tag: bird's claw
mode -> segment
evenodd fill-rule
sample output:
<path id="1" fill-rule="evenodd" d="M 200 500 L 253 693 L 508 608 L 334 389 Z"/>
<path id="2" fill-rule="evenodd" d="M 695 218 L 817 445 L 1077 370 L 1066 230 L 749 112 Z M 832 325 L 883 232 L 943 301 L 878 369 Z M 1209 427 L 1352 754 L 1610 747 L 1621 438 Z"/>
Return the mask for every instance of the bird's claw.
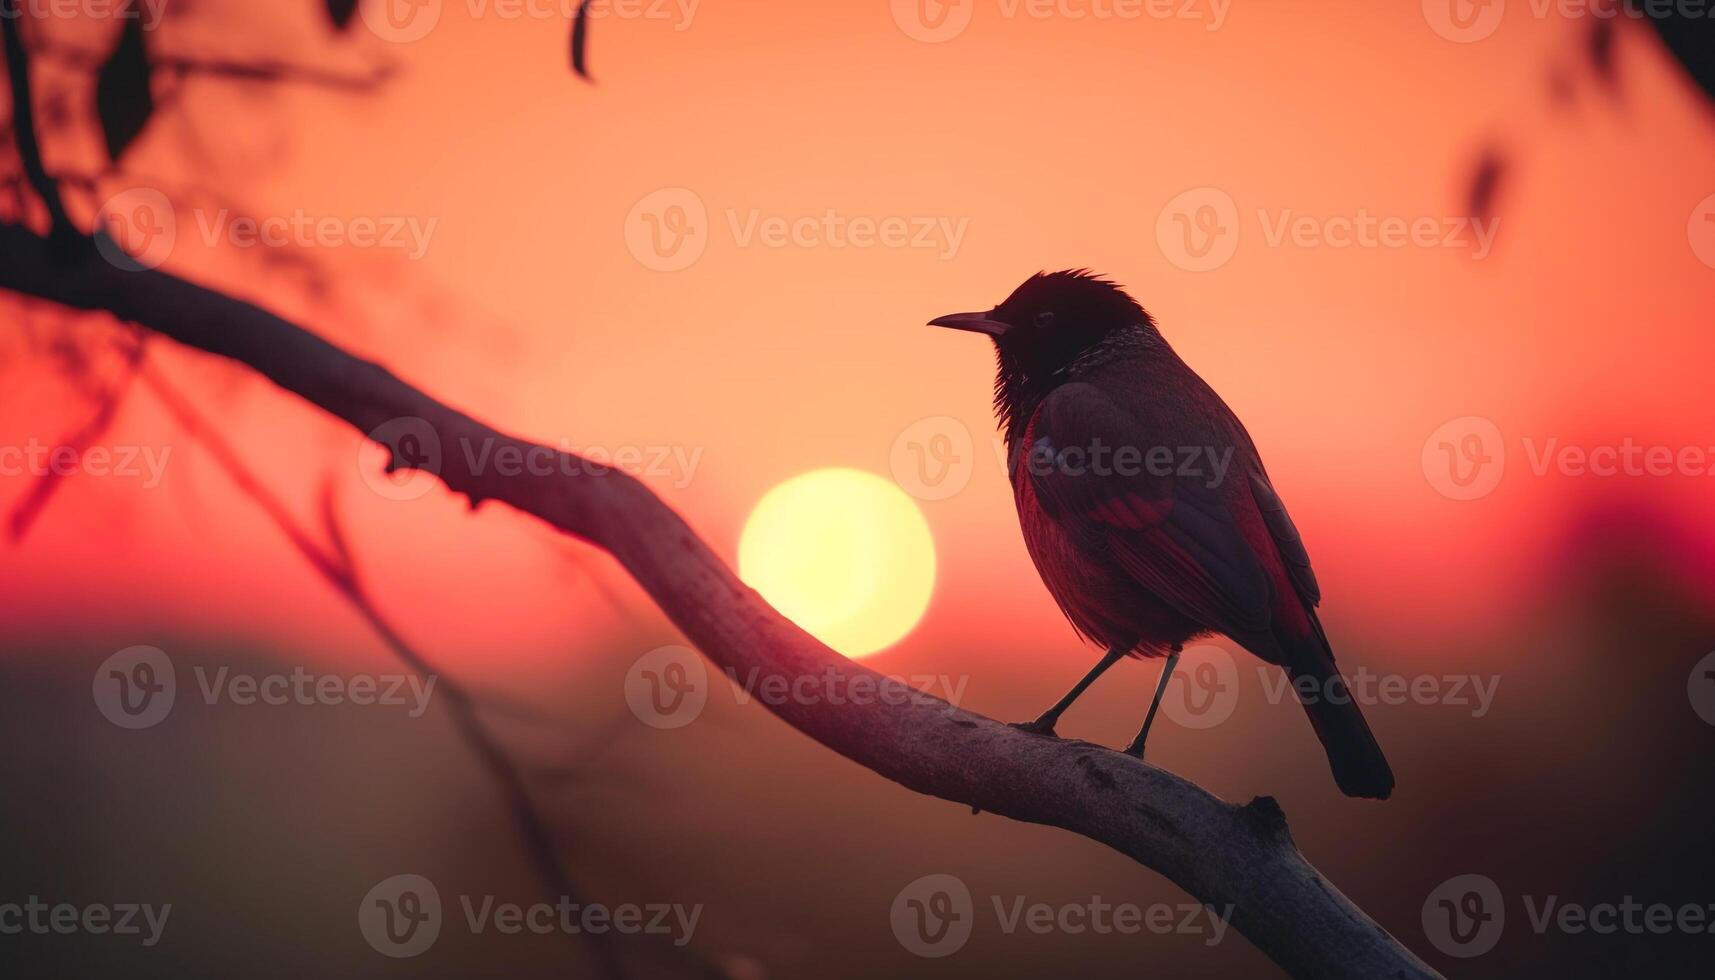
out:
<path id="1" fill-rule="evenodd" d="M 1010 723 L 1009 726 L 1029 734 L 1054 738 L 1058 738 L 1053 722 L 1038 719 L 1030 722 Z"/>

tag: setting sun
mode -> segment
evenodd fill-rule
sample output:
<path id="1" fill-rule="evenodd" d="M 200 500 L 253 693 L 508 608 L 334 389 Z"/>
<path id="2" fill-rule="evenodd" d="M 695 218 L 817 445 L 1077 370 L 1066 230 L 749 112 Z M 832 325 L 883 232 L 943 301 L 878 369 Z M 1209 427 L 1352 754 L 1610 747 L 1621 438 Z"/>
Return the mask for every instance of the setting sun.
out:
<path id="1" fill-rule="evenodd" d="M 752 511 L 741 536 L 738 556 L 740 577 L 783 614 L 833 648 L 851 657 L 861 657 L 884 649 L 902 638 L 917 624 L 927 606 L 935 578 L 935 551 L 926 520 L 910 497 L 882 477 L 852 469 L 824 469 L 794 477 L 770 490 Z"/>

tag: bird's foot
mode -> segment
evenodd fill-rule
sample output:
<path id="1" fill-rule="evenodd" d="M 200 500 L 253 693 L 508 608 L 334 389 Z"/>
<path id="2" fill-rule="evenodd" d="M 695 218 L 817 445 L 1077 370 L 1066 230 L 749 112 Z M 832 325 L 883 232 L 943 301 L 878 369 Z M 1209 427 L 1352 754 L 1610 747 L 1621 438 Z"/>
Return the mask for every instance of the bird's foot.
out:
<path id="1" fill-rule="evenodd" d="M 1124 749 L 1124 753 L 1140 760 L 1144 760 L 1145 750 L 1145 742 L 1142 740 L 1136 740 Z"/>
<path id="2" fill-rule="evenodd" d="M 1030 722 L 1010 723 L 1009 726 L 1024 732 L 1035 735 L 1058 738 L 1055 728 L 1055 720 L 1047 718 L 1039 718 Z"/>

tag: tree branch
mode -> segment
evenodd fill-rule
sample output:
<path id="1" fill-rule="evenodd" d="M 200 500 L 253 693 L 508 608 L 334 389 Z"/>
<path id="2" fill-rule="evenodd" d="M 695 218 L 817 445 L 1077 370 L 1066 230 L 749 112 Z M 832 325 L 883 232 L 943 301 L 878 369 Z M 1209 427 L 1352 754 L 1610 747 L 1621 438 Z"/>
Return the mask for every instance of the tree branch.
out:
<path id="1" fill-rule="evenodd" d="M 126 272 L 81 249 L 75 262 L 55 264 L 46 241 L 24 228 L 0 224 L 0 287 L 81 310 L 105 312 L 193 347 L 246 364 L 274 383 L 367 434 L 397 418 L 421 419 L 441 445 L 439 479 L 476 505 L 496 499 L 603 548 L 621 563 L 686 636 L 717 666 L 771 685 L 836 680 L 873 686 L 882 695 L 865 703 L 769 704 L 769 710 L 822 745 L 912 790 L 1025 822 L 1056 826 L 1098 841 L 1159 872 L 1207 905 L 1233 908 L 1233 925 L 1290 974 L 1315 978 L 1429 978 L 1437 975 L 1338 891 L 1296 850 L 1279 806 L 1268 797 L 1237 807 L 1168 772 L 1097 745 L 1032 736 L 887 679 L 829 649 L 774 611 L 736 576 L 678 515 L 636 480 L 618 471 L 599 472 L 585 461 L 505 435 L 429 397 L 388 372 L 258 307 L 158 271 Z M 552 478 L 473 472 L 469 462 L 503 452 L 550 453 L 563 463 Z M 383 441 L 399 469 L 429 465 L 396 434 Z"/>
<path id="2" fill-rule="evenodd" d="M 159 52 L 150 54 L 149 62 L 152 68 L 182 77 L 201 76 L 236 82 L 268 84 L 292 84 L 360 94 L 376 91 L 394 76 L 395 68 L 388 64 L 374 65 L 362 74 L 346 73 L 318 66 L 298 64 L 275 59 L 233 60 L 215 56 L 190 55 L 171 52 Z M 28 46 L 30 55 L 51 59 L 67 68 L 93 72 L 99 70 L 108 54 L 42 38 Z"/>
<path id="3" fill-rule="evenodd" d="M 45 167 L 35 123 L 29 67 L 21 30 L 22 11 L 17 0 L 0 0 L 0 38 L 3 44 L 12 99 L 12 124 L 27 180 L 48 211 L 52 234 L 56 241 L 67 240 L 75 229 L 66 211 L 57 186 Z"/>

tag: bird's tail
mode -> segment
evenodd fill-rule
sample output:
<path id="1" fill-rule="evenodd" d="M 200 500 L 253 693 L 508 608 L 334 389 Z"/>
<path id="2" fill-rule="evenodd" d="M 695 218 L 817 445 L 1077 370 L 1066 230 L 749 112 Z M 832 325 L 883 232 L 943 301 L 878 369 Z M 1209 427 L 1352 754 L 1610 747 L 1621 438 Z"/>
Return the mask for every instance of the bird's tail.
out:
<path id="1" fill-rule="evenodd" d="M 1337 785 L 1347 796 L 1387 799 L 1396 785 L 1391 768 L 1343 678 L 1339 675 L 1330 648 L 1317 623 L 1313 637 L 1298 646 L 1298 654 L 1287 668 L 1313 727 L 1324 748 Z"/>

